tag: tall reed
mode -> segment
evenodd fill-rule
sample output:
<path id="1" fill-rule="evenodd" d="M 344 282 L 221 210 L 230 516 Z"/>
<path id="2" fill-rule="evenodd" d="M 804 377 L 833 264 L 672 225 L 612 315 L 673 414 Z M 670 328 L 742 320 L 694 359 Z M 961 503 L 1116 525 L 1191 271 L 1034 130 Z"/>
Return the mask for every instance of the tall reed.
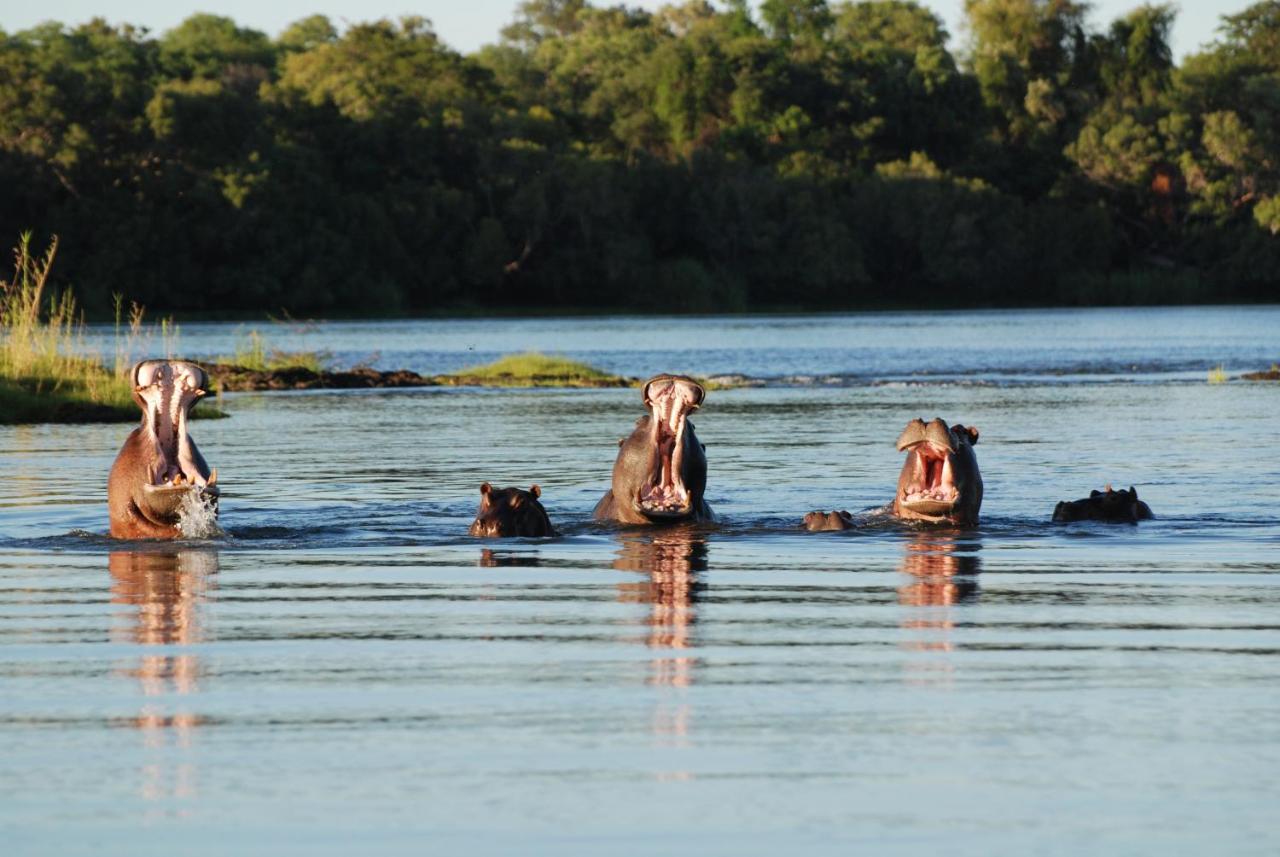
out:
<path id="1" fill-rule="evenodd" d="M 133 409 L 127 381 L 127 367 L 121 372 L 119 350 L 115 371 L 108 371 L 88 350 L 84 342 L 84 317 L 70 291 L 53 294 L 49 288 L 49 276 L 58 251 L 58 239 L 54 235 L 42 254 L 32 248 L 32 233 L 23 232 L 13 252 L 13 278 L 0 281 L 0 390 L 6 413 L 0 415 L 0 422 L 38 418 L 45 410 L 55 417 L 83 405 L 122 409 L 122 416 Z"/>

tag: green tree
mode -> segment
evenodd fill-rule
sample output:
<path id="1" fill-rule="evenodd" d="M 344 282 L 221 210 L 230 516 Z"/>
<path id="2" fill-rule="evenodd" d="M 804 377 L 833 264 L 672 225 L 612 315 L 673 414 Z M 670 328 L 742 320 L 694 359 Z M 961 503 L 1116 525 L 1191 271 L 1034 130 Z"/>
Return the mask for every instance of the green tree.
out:
<path id="1" fill-rule="evenodd" d="M 177 27 L 165 33 L 159 43 L 161 64 L 168 75 L 183 78 L 220 78 L 230 74 L 257 74 L 261 79 L 275 63 L 275 49 L 268 37 L 259 31 L 238 27 L 232 19 L 210 14 L 201 13 L 190 16 Z"/>

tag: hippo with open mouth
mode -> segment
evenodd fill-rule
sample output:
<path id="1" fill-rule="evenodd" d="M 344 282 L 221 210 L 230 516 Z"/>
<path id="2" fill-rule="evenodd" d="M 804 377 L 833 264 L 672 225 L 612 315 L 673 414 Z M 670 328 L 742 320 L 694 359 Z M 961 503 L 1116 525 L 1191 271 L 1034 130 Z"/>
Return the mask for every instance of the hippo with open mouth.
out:
<path id="1" fill-rule="evenodd" d="M 976 525 L 983 494 L 983 483 L 972 447 L 979 438 L 978 429 L 957 424 L 950 427 L 938 417 L 928 424 L 918 418 L 909 422 L 897 441 L 897 450 L 907 452 L 907 457 L 899 477 L 895 498 L 888 510 L 895 516 L 907 520 L 964 525 Z M 803 526 L 811 532 L 851 529 L 855 524 L 848 511 L 814 512 L 805 515 Z"/>
<path id="2" fill-rule="evenodd" d="M 963 525 L 976 525 L 983 494 L 983 484 L 973 446 L 978 442 L 978 429 L 957 424 L 950 427 L 939 417 L 928 423 L 918 418 L 909 422 L 897 441 L 897 450 L 907 452 L 892 508 L 893 514 L 903 519 Z"/>
<path id="3" fill-rule="evenodd" d="M 177 538 L 182 534 L 178 526 L 184 500 L 190 497 L 211 501 L 215 511 L 219 490 L 216 486 L 216 471 L 211 471 L 186 429 L 191 408 L 208 392 L 209 376 L 200 366 L 186 361 L 146 360 L 135 365 L 131 373 L 133 397 L 143 412 L 142 425 L 130 433 L 113 464 L 108 483 L 110 535 L 115 538 Z"/>
<path id="4" fill-rule="evenodd" d="M 714 516 L 704 497 L 707 469 L 705 448 L 698 440 L 688 415 L 702 405 L 705 389 L 689 377 L 663 374 L 650 379 L 643 387 L 643 401 L 651 413 L 639 419 L 632 434 L 621 441 L 612 476 L 612 486 L 592 512 L 595 519 L 637 524 L 677 521 L 712 521 Z"/>

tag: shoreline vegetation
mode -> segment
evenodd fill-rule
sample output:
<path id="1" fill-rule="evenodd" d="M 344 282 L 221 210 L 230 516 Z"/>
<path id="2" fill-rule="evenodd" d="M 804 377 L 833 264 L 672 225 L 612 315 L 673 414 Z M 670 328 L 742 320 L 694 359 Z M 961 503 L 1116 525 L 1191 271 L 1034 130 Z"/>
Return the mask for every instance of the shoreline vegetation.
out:
<path id="1" fill-rule="evenodd" d="M 42 227 L 62 235 L 68 255 L 51 286 L 73 284 L 89 318 L 109 317 L 115 291 L 159 314 L 199 317 L 488 315 L 498 307 L 520 312 L 736 313 L 745 311 L 1247 303 L 1280 301 L 1280 132 L 1273 95 L 1280 70 L 1280 0 L 1262 0 L 1221 18 L 1216 40 L 1176 62 L 1169 44 L 1176 6 L 1140 4 L 1111 21 L 1094 20 L 1087 2 L 966 0 L 964 48 L 957 50 L 940 17 L 912 0 L 782 0 L 673 3 L 655 11 L 592 0 L 522 0 L 497 42 L 465 55 L 442 41 L 423 17 L 346 23 L 309 15 L 273 37 L 214 14 L 195 14 L 163 34 L 98 18 L 79 24 L 48 23 L 0 37 L 0 186 L 12 189 L 0 211 L 0 236 Z"/>
<path id="2" fill-rule="evenodd" d="M 25 232 L 14 249 L 14 273 L 11 280 L 0 280 L 0 424 L 134 422 L 139 416 L 127 381 L 132 357 L 144 342 L 158 334 L 164 354 L 174 354 L 179 328 L 167 318 L 146 331 L 143 324 L 144 309 L 134 302 L 123 320 L 123 297 L 115 296 L 114 356 L 110 365 L 88 354 L 84 346 L 84 315 L 70 290 L 46 294 L 59 243 L 54 235 L 43 254 L 32 252 L 30 232 Z M 405 369 L 382 371 L 363 366 L 341 371 L 325 368 L 331 357 L 327 352 L 284 352 L 271 349 L 256 329 L 239 342 L 232 356 L 198 361 L 207 368 L 220 399 L 222 392 L 455 386 L 616 388 L 637 386 L 641 379 L 615 375 L 566 357 L 530 352 L 505 356 L 492 363 L 464 368 L 456 372 L 426 376 Z M 751 385 L 759 381 L 735 376 L 722 376 L 702 380 L 709 389 Z M 1236 376 L 1248 381 L 1280 381 L 1280 366 L 1273 364 L 1270 369 Z M 221 418 L 229 415 L 209 404 L 192 412 L 195 418 Z M 1223 383 L 1230 379 L 1220 366 L 1209 371 L 1209 383 Z"/>
<path id="3" fill-rule="evenodd" d="M 129 386 L 130 355 L 156 334 L 168 351 L 178 332 L 167 320 L 149 330 L 143 324 L 144 310 L 136 304 L 131 305 L 127 320 L 122 319 L 123 303 L 117 298 L 113 356 L 110 363 L 89 354 L 83 343 L 84 317 L 70 289 L 55 293 L 50 290 L 50 275 L 60 245 L 55 235 L 43 253 L 33 251 L 30 232 L 22 234 L 13 252 L 14 271 L 11 280 L 0 280 L 0 424 L 119 422 L 138 422 L 141 416 Z M 193 418 L 220 418 L 228 415 L 211 405 L 193 410 Z"/>
<path id="4" fill-rule="evenodd" d="M 552 355 L 527 352 L 503 357 L 493 363 L 465 368 L 453 373 L 424 376 L 408 370 L 379 371 L 365 366 L 343 371 L 318 370 L 308 366 L 283 366 L 272 369 L 256 369 L 222 363 L 203 364 L 224 392 L 280 390 L 466 386 L 503 387 L 571 387 L 612 388 L 637 386 L 639 379 L 609 374 L 583 363 Z"/>

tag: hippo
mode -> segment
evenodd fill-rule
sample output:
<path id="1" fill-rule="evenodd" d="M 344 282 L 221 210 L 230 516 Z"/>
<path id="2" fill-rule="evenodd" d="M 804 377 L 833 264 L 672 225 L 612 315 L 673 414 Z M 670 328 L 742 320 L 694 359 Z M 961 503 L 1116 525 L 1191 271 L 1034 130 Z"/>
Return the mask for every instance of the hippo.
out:
<path id="1" fill-rule="evenodd" d="M 611 488 L 595 506 L 593 518 L 628 524 L 644 524 L 679 521 L 714 521 L 714 515 L 704 498 L 707 467 L 704 446 L 697 439 L 689 414 L 701 406 L 705 397 L 705 388 L 687 376 L 663 374 L 652 378 L 643 386 L 642 399 L 652 413 L 639 419 L 632 434 L 618 443 L 620 447 L 613 470 Z"/>
<path id="2" fill-rule="evenodd" d="M 110 536 L 122 539 L 154 538 L 171 539 L 180 537 L 179 520 L 184 501 L 190 497 L 211 506 L 216 514 L 218 492 L 216 471 L 211 471 L 186 429 L 191 408 L 208 392 L 209 377 L 196 363 L 178 360 L 143 360 L 130 370 L 134 399 L 143 412 L 142 425 L 129 434 L 113 464 L 108 481 Z"/>
<path id="3" fill-rule="evenodd" d="M 928 423 L 918 418 L 909 422 L 897 441 L 897 449 L 908 453 L 900 474 L 892 511 L 895 516 L 908 520 L 965 525 L 976 525 L 983 494 L 983 484 L 973 447 L 978 441 L 979 433 L 976 428 L 955 424 L 950 427 L 939 417 Z"/>
<path id="4" fill-rule="evenodd" d="M 907 520 L 964 525 L 976 524 L 983 494 L 983 484 L 972 446 L 978 442 L 978 429 L 957 424 L 950 427 L 938 417 L 928 424 L 918 418 L 909 422 L 897 441 L 897 449 L 908 454 L 899 478 L 897 492 L 889 510 L 894 516 Z M 846 530 L 854 526 L 852 516 L 846 511 L 830 512 L 813 511 L 805 516 L 803 526 L 810 531 Z"/>
<path id="5" fill-rule="evenodd" d="M 485 481 L 480 487 L 481 499 L 477 515 L 468 531 L 471 536 L 492 537 L 544 537 L 557 535 L 544 508 L 540 502 L 541 488 L 535 484 L 527 491 L 516 488 L 495 488 Z"/>
<path id="6" fill-rule="evenodd" d="M 853 526 L 852 515 L 847 511 L 841 510 L 828 512 L 814 511 L 806 514 L 803 523 L 804 528 L 811 532 L 847 530 Z"/>
<path id="7" fill-rule="evenodd" d="M 1135 488 L 1131 486 L 1128 490 L 1113 490 L 1110 484 L 1106 484 L 1104 491 L 1092 490 L 1089 497 L 1074 501 L 1063 501 L 1058 503 L 1054 510 L 1052 520 L 1056 522 L 1070 522 L 1088 520 L 1115 522 L 1136 523 L 1140 520 L 1151 520 L 1154 516 L 1148 504 L 1139 499 Z"/>

